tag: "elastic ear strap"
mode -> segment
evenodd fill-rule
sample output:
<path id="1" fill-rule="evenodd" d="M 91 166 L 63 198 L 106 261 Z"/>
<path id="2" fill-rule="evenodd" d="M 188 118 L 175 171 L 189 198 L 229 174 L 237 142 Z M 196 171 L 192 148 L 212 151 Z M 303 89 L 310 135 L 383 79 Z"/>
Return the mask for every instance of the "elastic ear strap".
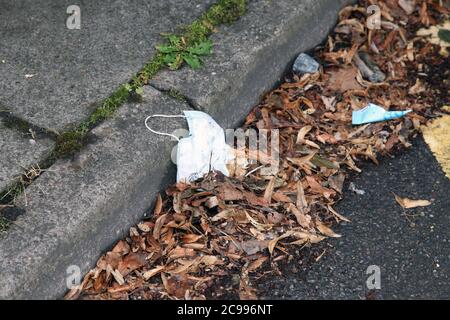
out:
<path id="1" fill-rule="evenodd" d="M 180 140 L 177 136 L 168 133 L 156 131 L 151 128 L 147 123 L 150 118 L 160 117 L 161 118 L 185 118 L 185 116 L 183 115 L 164 115 L 156 114 L 154 115 L 148 116 L 145 120 L 145 125 L 148 130 L 155 134 L 172 137 L 173 138 L 177 141 L 179 142 Z"/>

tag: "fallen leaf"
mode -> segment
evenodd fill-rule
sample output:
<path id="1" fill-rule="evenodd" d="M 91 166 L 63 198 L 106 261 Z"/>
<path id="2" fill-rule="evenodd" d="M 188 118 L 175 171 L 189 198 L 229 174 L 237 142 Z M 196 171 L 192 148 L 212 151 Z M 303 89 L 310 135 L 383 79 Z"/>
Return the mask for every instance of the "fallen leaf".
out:
<path id="1" fill-rule="evenodd" d="M 124 240 L 120 240 L 114 247 L 112 251 L 112 252 L 117 253 L 123 256 L 124 255 L 128 254 L 130 252 L 130 248 L 129 244 L 125 241 Z"/>
<path id="2" fill-rule="evenodd" d="M 123 285 L 125 282 L 125 281 L 121 273 L 117 270 L 111 270 L 111 273 L 116 281 L 119 285 Z"/>
<path id="3" fill-rule="evenodd" d="M 287 232 L 280 236 L 272 240 L 268 243 L 268 249 L 271 255 L 272 254 L 273 254 L 274 249 L 278 242 L 278 241 L 288 237 L 295 233 L 293 232 L 295 231 L 287 231 Z"/>
<path id="4" fill-rule="evenodd" d="M 159 239 L 161 230 L 163 225 L 164 225 L 167 215 L 168 214 L 164 214 L 160 216 L 159 216 L 156 221 L 155 224 L 153 231 L 153 237 L 158 240 Z"/>
<path id="5" fill-rule="evenodd" d="M 243 194 L 245 198 L 245 200 L 249 202 L 252 205 L 256 206 L 260 206 L 264 207 L 264 206 L 268 205 L 268 204 L 264 198 L 260 197 L 258 197 L 255 193 L 246 191 L 244 191 Z"/>
<path id="6" fill-rule="evenodd" d="M 306 199 L 305 196 L 304 189 L 301 180 L 298 180 L 296 186 L 297 191 L 297 195 L 296 204 L 297 208 L 303 212 L 308 208 L 308 204 Z"/>
<path id="7" fill-rule="evenodd" d="M 190 234 L 186 234 L 182 236 L 182 239 L 183 243 L 187 244 L 188 243 L 194 243 L 203 238 L 203 235 Z"/>
<path id="8" fill-rule="evenodd" d="M 328 83 L 328 89 L 334 91 L 345 92 L 349 90 L 357 90 L 362 89 L 362 86 L 358 83 L 356 79 L 357 73 L 357 69 L 353 67 L 344 67 L 346 68 L 341 68 L 336 71 L 329 72 L 330 76 Z"/>
<path id="9" fill-rule="evenodd" d="M 431 202 L 427 200 L 414 200 L 407 198 L 403 198 L 395 194 L 394 193 L 395 199 L 403 208 L 407 209 L 419 207 L 427 206 L 431 204 Z"/>
<path id="10" fill-rule="evenodd" d="M 205 255 L 200 258 L 199 263 L 205 264 L 207 266 L 216 265 L 220 265 L 224 264 L 224 261 L 220 258 L 216 256 L 212 255 Z"/>
<path id="11" fill-rule="evenodd" d="M 269 204 L 271 203 L 272 195 L 274 190 L 275 184 L 275 177 L 271 177 L 267 186 L 264 194 L 264 198 L 265 202 Z"/>
<path id="12" fill-rule="evenodd" d="M 283 202 L 290 203 L 292 201 L 290 197 L 281 192 L 274 192 L 271 198 L 277 202 Z"/>
<path id="13" fill-rule="evenodd" d="M 135 253 L 131 253 L 128 255 L 120 262 L 117 270 L 119 271 L 122 276 L 126 276 L 127 275 L 134 270 L 135 270 L 145 265 L 146 261 L 144 256 L 141 254 Z"/>
<path id="14" fill-rule="evenodd" d="M 398 4 L 408 15 L 412 14 L 415 10 L 416 2 L 415 0 L 399 0 L 398 3 Z"/>
<path id="15" fill-rule="evenodd" d="M 257 253 L 263 250 L 268 247 L 268 242 L 270 241 L 252 240 L 247 240 L 249 241 L 245 241 L 241 242 L 241 248 L 245 251 L 247 255 L 252 255 Z"/>
<path id="16" fill-rule="evenodd" d="M 337 191 L 337 192 L 342 193 L 345 177 L 346 176 L 342 173 L 340 173 L 329 177 L 328 179 L 328 183 L 330 187 Z"/>
<path id="17" fill-rule="evenodd" d="M 326 225 L 319 221 L 316 221 L 315 224 L 316 224 L 316 228 L 324 235 L 328 236 L 329 237 L 333 237 L 337 238 L 342 236 L 341 235 L 336 233 L 330 228 L 326 226 Z"/>
<path id="18" fill-rule="evenodd" d="M 334 190 L 327 188 L 323 187 L 319 182 L 317 182 L 315 178 L 311 176 L 307 176 L 306 179 L 309 185 L 312 192 L 319 194 L 321 194 L 327 198 L 328 198 L 336 193 Z"/>
<path id="19" fill-rule="evenodd" d="M 415 84 L 409 89 L 408 93 L 411 95 L 416 95 L 421 93 L 425 91 L 426 89 L 422 83 L 421 82 L 419 78 L 417 78 Z"/>
<path id="20" fill-rule="evenodd" d="M 158 194 L 154 210 L 153 214 L 156 216 L 160 215 L 160 214 L 162 210 L 163 201 L 162 200 L 161 194 L 158 193 Z"/>
<path id="21" fill-rule="evenodd" d="M 309 215 L 307 215 L 292 204 L 291 203 L 288 207 L 289 211 L 294 214 L 299 225 L 306 229 L 308 229 L 310 228 L 311 218 Z"/>
<path id="22" fill-rule="evenodd" d="M 230 184 L 228 183 L 224 183 L 217 188 L 218 194 L 218 195 L 221 199 L 225 201 L 229 201 L 242 200 L 244 197 L 241 191 L 240 191 Z"/>
<path id="23" fill-rule="evenodd" d="M 150 279 L 152 277 L 163 271 L 166 267 L 164 266 L 159 266 L 155 268 L 154 268 L 143 273 L 143 277 L 146 281 Z"/>
<path id="24" fill-rule="evenodd" d="M 268 260 L 268 257 L 266 256 L 262 256 L 255 260 L 250 263 L 247 269 L 248 272 L 253 272 L 257 270 L 259 268 L 264 264 L 264 262 Z"/>

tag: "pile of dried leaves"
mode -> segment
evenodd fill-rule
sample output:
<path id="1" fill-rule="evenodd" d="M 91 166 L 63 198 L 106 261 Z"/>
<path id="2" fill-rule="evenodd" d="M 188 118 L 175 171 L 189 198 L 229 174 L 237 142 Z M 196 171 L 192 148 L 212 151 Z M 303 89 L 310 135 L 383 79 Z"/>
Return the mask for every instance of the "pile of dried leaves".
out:
<path id="1" fill-rule="evenodd" d="M 359 5 L 345 8 L 341 11 L 338 24 L 326 44 L 315 51 L 314 56 L 322 65 L 320 72 L 292 78 L 268 95 L 247 117 L 244 128 L 280 129 L 280 170 L 275 176 L 261 176 L 255 164 L 246 168 L 246 174 L 231 178 L 215 172 L 192 184 L 177 184 L 167 189 L 164 196 L 159 198 L 151 218 L 130 229 L 129 237 L 119 242 L 97 262 L 97 267 L 87 274 L 79 289 L 72 289 L 65 298 L 102 299 L 148 299 L 175 298 L 200 299 L 223 278 L 229 278 L 242 299 L 257 298 L 257 291 L 250 286 L 250 279 L 263 270 L 267 272 L 279 261 L 289 256 L 292 249 L 317 243 L 328 237 L 340 237 L 330 227 L 346 218 L 333 209 L 334 203 L 341 198 L 344 181 L 349 171 L 360 171 L 358 161 L 368 159 L 378 164 L 377 155 L 391 154 L 396 148 L 410 146 L 408 140 L 430 118 L 437 117 L 448 96 L 448 58 L 439 43 L 424 36 L 432 34 L 425 31 L 447 20 L 449 11 L 437 1 L 388 0 L 384 1 L 360 1 Z M 351 113 L 366 106 L 370 102 L 394 110 L 413 109 L 406 117 L 390 121 L 356 126 L 351 126 Z M 376 3 L 381 9 L 382 19 L 380 29 L 369 30 L 366 26 L 366 7 Z"/>

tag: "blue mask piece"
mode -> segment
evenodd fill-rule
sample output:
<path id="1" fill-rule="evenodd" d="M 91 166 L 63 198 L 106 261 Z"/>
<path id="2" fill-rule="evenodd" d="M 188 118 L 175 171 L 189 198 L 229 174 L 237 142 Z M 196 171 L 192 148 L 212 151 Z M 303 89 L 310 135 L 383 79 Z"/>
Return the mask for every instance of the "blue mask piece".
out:
<path id="1" fill-rule="evenodd" d="M 369 103 L 368 106 L 360 110 L 354 111 L 352 113 L 352 125 L 356 125 L 375 122 L 385 121 L 402 117 L 403 116 L 412 111 L 413 110 L 399 111 L 387 111 L 383 108 L 375 104 Z"/>

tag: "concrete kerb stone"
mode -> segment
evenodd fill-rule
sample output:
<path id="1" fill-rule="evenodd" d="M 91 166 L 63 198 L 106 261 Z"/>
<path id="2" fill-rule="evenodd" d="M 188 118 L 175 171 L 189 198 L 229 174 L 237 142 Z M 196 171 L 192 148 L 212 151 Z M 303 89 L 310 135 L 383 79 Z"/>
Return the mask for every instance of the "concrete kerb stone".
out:
<path id="1" fill-rule="evenodd" d="M 56 163 L 27 189 L 27 206 L 23 205 L 25 213 L 19 217 L 0 241 L 0 299 L 50 299 L 62 297 L 66 290 L 67 268 L 72 265 L 78 266 L 82 274 L 86 273 L 97 258 L 120 237 L 126 234 L 130 226 L 143 218 L 143 213 L 149 209 L 158 192 L 175 179 L 175 165 L 170 163 L 171 150 L 177 144 L 168 137 L 156 135 L 147 130 L 144 124 L 145 117 L 154 113 L 165 114 L 181 114 L 183 110 L 190 110 L 188 105 L 175 100 L 150 87 L 146 87 L 142 103 L 129 103 L 123 106 L 114 117 L 93 130 L 91 136 L 92 142 L 77 157 L 74 161 L 60 160 Z M 170 132 L 178 128 L 188 128 L 184 119 L 165 119 L 152 123 L 156 130 Z"/>
<path id="2" fill-rule="evenodd" d="M 182 69 L 175 73 L 168 71 L 159 72 L 149 83 L 153 86 L 162 91 L 176 90 L 185 96 L 198 108 L 213 116 L 224 128 L 235 128 L 260 100 L 261 96 L 278 82 L 285 71 L 286 66 L 292 62 L 299 53 L 310 49 L 322 42 L 337 20 L 337 14 L 344 4 L 353 2 L 346 0 L 280 0 L 276 1 L 256 0 L 250 2 L 246 15 L 231 25 L 220 26 L 219 31 L 211 37 L 214 43 L 214 55 L 204 58 L 205 64 L 201 70 Z"/>

